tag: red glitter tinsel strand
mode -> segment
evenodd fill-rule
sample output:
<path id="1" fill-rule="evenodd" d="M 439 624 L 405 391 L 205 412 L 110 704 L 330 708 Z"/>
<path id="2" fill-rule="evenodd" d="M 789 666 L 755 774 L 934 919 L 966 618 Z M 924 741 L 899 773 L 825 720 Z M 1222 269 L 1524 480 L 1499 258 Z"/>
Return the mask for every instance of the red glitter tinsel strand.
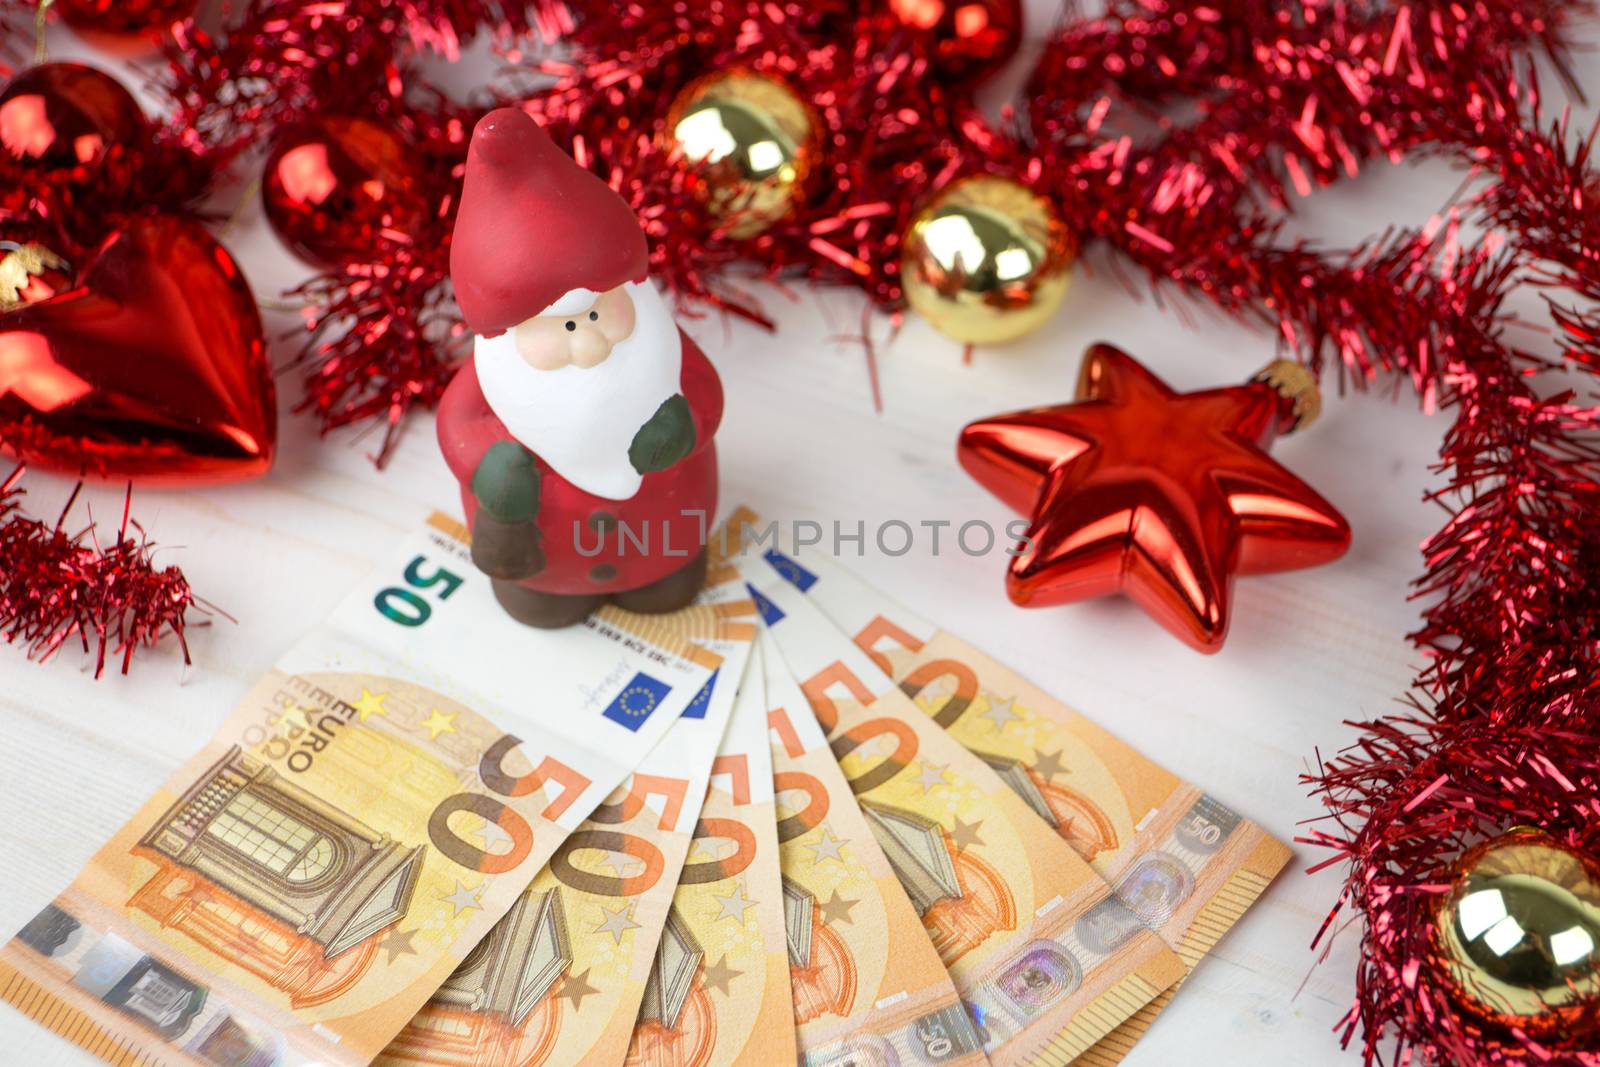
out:
<path id="1" fill-rule="evenodd" d="M 184 632 L 188 613 L 199 605 L 182 572 L 176 567 L 157 568 L 152 561 L 153 545 L 145 538 L 130 535 L 140 527 L 129 516 L 130 487 L 116 541 L 104 546 L 96 541 L 92 526 L 70 534 L 64 525 L 78 493 L 76 489 L 55 525 L 25 516 L 21 511 L 23 466 L 16 467 L 0 485 L 0 636 L 8 643 L 24 645 L 32 659 L 48 659 L 74 638 L 95 660 L 95 677 L 101 676 L 109 659 L 120 659 L 120 670 L 126 675 L 136 650 L 156 644 L 168 632 L 177 637 L 186 665 L 190 660 Z"/>

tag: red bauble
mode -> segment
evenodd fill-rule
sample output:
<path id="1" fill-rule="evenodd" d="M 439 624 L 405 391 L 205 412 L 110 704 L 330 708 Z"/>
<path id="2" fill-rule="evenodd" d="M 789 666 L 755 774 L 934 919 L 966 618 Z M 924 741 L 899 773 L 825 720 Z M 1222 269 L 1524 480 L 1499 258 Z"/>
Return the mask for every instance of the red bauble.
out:
<path id="1" fill-rule="evenodd" d="M 131 145 L 147 131 L 147 121 L 136 100 L 117 80 L 94 68 L 74 63 L 47 63 L 20 72 L 0 93 L 0 145 L 11 159 L 27 165 L 51 170 L 90 166 L 99 162 L 113 145 Z"/>
<path id="2" fill-rule="evenodd" d="M 248 284 L 227 252 L 197 224 L 176 218 L 149 217 L 135 220 L 107 240 L 80 273 L 77 287 L 49 299 L 0 315 L 0 441 L 9 452 L 33 464 L 74 474 L 184 483 L 228 482 L 256 476 L 269 468 L 275 446 L 276 408 L 260 318 Z"/>
<path id="3" fill-rule="evenodd" d="M 1351 534 L 1345 519 L 1315 491 L 1265 453 L 1266 445 L 1297 422 L 1292 402 L 1264 381 L 1179 395 L 1129 356 L 1103 343 L 1087 351 L 1075 402 L 976 421 L 963 430 L 957 452 L 964 468 L 1004 502 L 1032 517 L 1026 549 L 1012 560 L 1006 586 L 1013 601 L 1026 607 L 1061 604 L 1122 592 L 1187 643 L 1204 653 L 1219 650 L 1227 634 L 1232 576 L 1296 569 L 1333 561 L 1347 550 Z"/>
<path id="4" fill-rule="evenodd" d="M 414 237 L 426 218 L 427 204 L 420 191 L 423 179 L 417 156 L 393 127 L 367 118 L 329 115 L 310 118 L 285 134 L 268 160 L 262 190 L 265 213 L 275 232 L 291 250 L 311 262 L 328 265 L 377 254 L 387 239 Z"/>
<path id="5" fill-rule="evenodd" d="M 198 5 L 197 0 L 54 0 L 52 7 L 72 28 L 90 33 L 124 37 L 144 36 L 157 33 L 173 23 L 191 17 Z"/>
<path id="6" fill-rule="evenodd" d="M 902 24 L 931 35 L 934 41 L 935 74 L 955 82 L 979 82 L 991 76 L 1014 56 L 1020 44 L 1023 30 L 1022 0 L 888 0 L 888 9 Z"/>

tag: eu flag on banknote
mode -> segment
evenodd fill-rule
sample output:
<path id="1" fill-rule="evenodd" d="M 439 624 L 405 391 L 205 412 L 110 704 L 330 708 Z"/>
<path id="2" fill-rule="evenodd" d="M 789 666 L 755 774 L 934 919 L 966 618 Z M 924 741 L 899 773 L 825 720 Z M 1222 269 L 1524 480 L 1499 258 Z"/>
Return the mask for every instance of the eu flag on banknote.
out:
<path id="1" fill-rule="evenodd" d="M 809 590 L 818 580 L 816 575 L 791 558 L 774 549 L 767 551 L 763 557 L 775 571 L 787 581 L 804 592 Z"/>
<path id="2" fill-rule="evenodd" d="M 632 731 L 637 731 L 670 691 L 670 686 L 642 672 L 638 672 L 605 709 L 602 715 Z"/>
<path id="3" fill-rule="evenodd" d="M 763 621 L 768 626 L 774 626 L 785 617 L 785 613 L 754 587 L 751 583 L 746 583 L 746 588 L 751 598 L 754 602 Z"/>
<path id="4" fill-rule="evenodd" d="M 700 720 L 705 718 L 709 708 L 709 701 L 720 674 L 720 669 L 713 671 L 711 676 L 688 704 L 681 717 L 685 719 Z"/>

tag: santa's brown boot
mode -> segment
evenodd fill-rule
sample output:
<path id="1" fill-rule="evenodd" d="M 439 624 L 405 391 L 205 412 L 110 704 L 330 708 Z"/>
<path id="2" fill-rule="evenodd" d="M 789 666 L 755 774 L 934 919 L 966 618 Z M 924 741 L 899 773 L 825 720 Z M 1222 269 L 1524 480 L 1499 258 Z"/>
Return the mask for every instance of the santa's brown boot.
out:
<path id="1" fill-rule="evenodd" d="M 516 620 L 528 626 L 546 629 L 562 628 L 580 622 L 606 601 L 604 595 L 568 595 L 549 593 L 530 589 L 514 581 L 492 578 L 493 592 L 504 610 Z"/>
<path id="2" fill-rule="evenodd" d="M 620 608 L 643 614 L 660 614 L 677 610 L 691 603 L 704 584 L 708 568 L 708 552 L 703 548 L 700 553 L 682 568 L 651 584 L 615 595 L 612 599 Z"/>

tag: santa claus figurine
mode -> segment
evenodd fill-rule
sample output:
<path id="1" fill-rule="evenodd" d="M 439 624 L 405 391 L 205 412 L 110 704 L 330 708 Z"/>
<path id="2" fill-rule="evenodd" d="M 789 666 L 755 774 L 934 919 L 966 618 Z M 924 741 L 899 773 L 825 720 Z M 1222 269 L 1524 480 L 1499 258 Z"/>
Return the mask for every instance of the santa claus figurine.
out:
<path id="1" fill-rule="evenodd" d="M 485 115 L 473 133 L 451 253 L 451 274 L 460 307 L 476 337 L 473 355 L 446 390 L 438 415 L 438 438 L 447 462 L 460 483 L 477 566 L 491 577 L 497 598 L 511 615 L 530 626 L 555 627 L 576 623 L 608 599 L 630 610 L 655 613 L 678 609 L 694 598 L 706 574 L 706 531 L 716 509 L 717 473 L 714 440 L 724 403 L 719 378 L 702 352 L 677 326 L 649 278 L 647 245 L 631 209 L 612 189 L 561 151 L 528 115 L 512 108 Z"/>

